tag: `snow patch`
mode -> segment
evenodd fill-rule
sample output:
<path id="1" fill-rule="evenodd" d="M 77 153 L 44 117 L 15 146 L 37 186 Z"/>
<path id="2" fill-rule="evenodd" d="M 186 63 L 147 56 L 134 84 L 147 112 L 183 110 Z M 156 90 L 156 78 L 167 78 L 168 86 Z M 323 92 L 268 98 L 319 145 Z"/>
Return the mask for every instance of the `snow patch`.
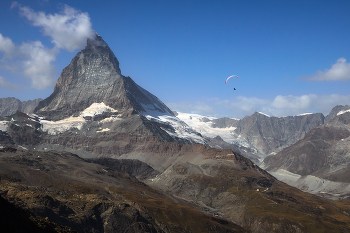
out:
<path id="1" fill-rule="evenodd" d="M 264 113 L 260 112 L 257 112 L 260 114 L 265 116 L 270 117 L 270 116 Z"/>
<path id="2" fill-rule="evenodd" d="M 8 123 L 10 122 L 7 121 L 0 121 L 0 131 L 6 132 L 8 127 Z"/>
<path id="3" fill-rule="evenodd" d="M 298 116 L 312 115 L 314 113 L 305 113 L 297 115 Z"/>
<path id="4" fill-rule="evenodd" d="M 98 133 L 110 131 L 110 129 L 108 128 L 106 128 L 99 131 L 96 131 L 96 133 Z"/>
<path id="5" fill-rule="evenodd" d="M 350 112 L 350 108 L 349 110 L 343 110 L 337 113 L 337 116 L 345 113 Z"/>
<path id="6" fill-rule="evenodd" d="M 221 128 L 214 128 L 211 126 L 212 122 L 206 122 L 202 121 L 203 118 L 207 118 L 210 120 L 218 119 L 214 117 L 207 117 L 196 114 L 180 113 L 179 111 L 177 117 L 183 121 L 189 126 L 191 127 L 198 132 L 207 137 L 213 138 L 219 135 L 223 140 L 229 143 L 233 143 L 235 140 L 234 135 L 233 137 L 233 132 L 236 128 L 237 127 Z"/>
<path id="7" fill-rule="evenodd" d="M 59 134 L 71 129 L 72 128 L 77 128 L 79 131 L 85 123 L 86 122 L 84 118 L 82 117 L 70 117 L 59 121 L 53 121 L 41 120 L 42 128 L 43 131 L 49 133 L 47 134 L 54 135 Z"/>
<path id="8" fill-rule="evenodd" d="M 42 125 L 42 130 L 47 133 L 53 135 L 59 134 L 69 130 L 73 128 L 80 130 L 86 122 L 85 118 L 83 117 L 90 116 L 94 116 L 102 114 L 104 112 L 116 112 L 118 111 L 106 105 L 102 102 L 100 103 L 94 103 L 89 107 L 82 111 L 79 117 L 71 117 L 58 121 L 54 121 L 42 120 L 41 118 L 40 122 Z M 118 120 L 121 118 L 114 117 L 110 117 L 100 121 L 103 123 Z"/>
<path id="9" fill-rule="evenodd" d="M 27 148 L 19 145 L 18 147 L 22 148 L 20 149 L 29 150 Z"/>
<path id="10" fill-rule="evenodd" d="M 188 126 L 185 122 L 174 116 L 170 113 L 166 111 L 167 112 L 161 112 L 152 105 L 146 105 L 142 104 L 143 108 L 147 111 L 142 114 L 147 118 L 147 119 L 153 121 L 158 122 L 162 124 L 169 125 L 174 131 L 170 130 L 166 127 L 160 127 L 165 131 L 172 137 L 174 137 L 183 138 L 193 142 L 202 144 L 206 144 L 206 140 L 195 130 Z"/>
<path id="11" fill-rule="evenodd" d="M 99 115 L 103 113 L 104 112 L 116 112 L 118 111 L 106 105 L 102 102 L 100 103 L 94 103 L 89 107 L 85 109 L 85 110 L 81 112 L 80 117 L 93 116 Z"/>

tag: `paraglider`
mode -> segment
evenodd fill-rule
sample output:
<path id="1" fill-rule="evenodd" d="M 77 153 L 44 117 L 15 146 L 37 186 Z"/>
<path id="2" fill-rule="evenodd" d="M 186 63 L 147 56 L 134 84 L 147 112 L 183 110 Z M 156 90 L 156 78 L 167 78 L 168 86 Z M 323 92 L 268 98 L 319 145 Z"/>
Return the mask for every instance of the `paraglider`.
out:
<path id="1" fill-rule="evenodd" d="M 231 75 L 233 76 L 229 76 L 225 82 L 225 85 L 229 79 L 233 77 L 235 77 L 240 78 L 236 75 Z"/>

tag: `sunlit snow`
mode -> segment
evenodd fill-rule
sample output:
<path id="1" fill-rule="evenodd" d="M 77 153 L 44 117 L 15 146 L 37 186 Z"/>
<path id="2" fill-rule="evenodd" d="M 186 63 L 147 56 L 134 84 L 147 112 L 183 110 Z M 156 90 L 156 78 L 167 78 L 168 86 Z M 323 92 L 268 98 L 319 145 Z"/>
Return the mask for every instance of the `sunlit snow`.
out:
<path id="1" fill-rule="evenodd" d="M 312 115 L 314 113 L 305 113 L 297 115 L 298 116 Z"/>
<path id="2" fill-rule="evenodd" d="M 71 129 L 72 128 L 77 128 L 79 131 L 85 123 L 85 119 L 82 117 L 71 117 L 58 121 L 53 121 L 41 120 L 42 128 L 43 131 L 48 133 L 49 134 L 54 135 L 65 132 L 66 131 Z"/>
<path id="3" fill-rule="evenodd" d="M 264 113 L 260 112 L 258 112 L 259 114 L 264 115 L 268 117 L 270 117 L 270 116 Z"/>
<path id="4" fill-rule="evenodd" d="M 0 121 L 0 131 L 6 132 L 7 131 L 8 123 L 10 122 L 6 121 Z"/>
<path id="5" fill-rule="evenodd" d="M 104 112 L 116 112 L 118 111 L 106 105 L 102 102 L 100 103 L 94 103 L 89 107 L 85 109 L 85 110 L 81 112 L 80 116 L 82 117 L 91 116 L 95 116 L 103 113 Z"/>
<path id="6" fill-rule="evenodd" d="M 169 125 L 175 130 L 175 133 L 168 129 L 164 127 L 162 129 L 167 132 L 170 136 L 175 137 L 182 138 L 195 142 L 195 143 L 206 144 L 206 140 L 197 132 L 186 124 L 186 123 L 177 117 L 173 116 L 171 113 L 167 112 L 162 112 L 157 109 L 152 105 L 148 105 L 142 104 L 142 107 L 147 111 L 140 113 L 143 115 L 149 120 Z"/>
<path id="7" fill-rule="evenodd" d="M 232 133 L 236 128 L 237 127 L 221 128 L 214 128 L 211 126 L 212 122 L 204 122 L 202 119 L 206 116 L 199 115 L 197 114 L 181 113 L 179 111 L 177 117 L 179 118 L 195 130 L 207 137 L 213 138 L 217 136 L 219 136 L 225 141 L 229 143 L 232 143 L 237 140 L 234 138 Z M 212 120 L 217 119 L 214 117 L 206 117 L 210 120 Z"/>
<path id="8" fill-rule="evenodd" d="M 340 115 L 345 113 L 350 112 L 350 108 L 349 110 L 344 110 L 337 113 L 337 115 Z"/>
<path id="9" fill-rule="evenodd" d="M 104 112 L 116 112 L 118 111 L 108 106 L 106 106 L 103 102 L 101 103 L 94 103 L 89 107 L 82 111 L 79 117 L 70 117 L 59 121 L 55 121 L 41 120 L 40 122 L 42 125 L 42 130 L 47 133 L 52 135 L 56 135 L 57 134 L 62 133 L 73 128 L 80 130 L 86 122 L 85 118 L 83 117 L 90 116 L 95 116 L 103 113 Z M 110 122 L 115 120 L 119 120 L 119 118 L 115 117 L 110 117 L 100 121 L 106 122 Z"/>

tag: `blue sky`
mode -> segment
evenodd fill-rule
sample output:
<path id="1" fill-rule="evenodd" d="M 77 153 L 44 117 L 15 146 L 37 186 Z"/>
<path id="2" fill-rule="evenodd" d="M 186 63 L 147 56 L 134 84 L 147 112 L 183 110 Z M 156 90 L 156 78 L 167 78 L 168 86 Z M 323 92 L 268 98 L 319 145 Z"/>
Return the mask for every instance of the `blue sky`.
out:
<path id="1" fill-rule="evenodd" d="M 21 100 L 27 100 L 47 97 L 52 93 L 54 85 L 62 70 L 85 45 L 86 38 L 92 30 L 97 31 L 113 50 L 120 63 L 122 74 L 130 77 L 141 86 L 155 95 L 173 110 L 210 116 L 242 118 L 257 111 L 273 116 L 295 115 L 310 112 L 321 112 L 326 115 L 337 104 L 350 104 L 350 5 L 350 1 L 284 1 L 184 0 L 127 0 L 105 1 L 58 1 L 46 0 L 8 1 L 0 1 L 0 97 L 15 97 Z M 233 78 L 225 85 L 225 79 L 231 75 L 238 75 L 239 79 Z"/>

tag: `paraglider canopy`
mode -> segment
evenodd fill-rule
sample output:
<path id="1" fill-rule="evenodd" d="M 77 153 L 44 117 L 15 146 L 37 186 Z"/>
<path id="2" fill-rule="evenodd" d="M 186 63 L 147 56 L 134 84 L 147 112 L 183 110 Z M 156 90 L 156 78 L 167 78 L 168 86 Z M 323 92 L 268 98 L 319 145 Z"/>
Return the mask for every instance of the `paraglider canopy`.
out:
<path id="1" fill-rule="evenodd" d="M 226 79 L 225 84 L 226 84 L 229 79 L 233 77 L 235 77 L 240 78 L 236 75 L 231 75 L 233 76 L 230 76 Z"/>

